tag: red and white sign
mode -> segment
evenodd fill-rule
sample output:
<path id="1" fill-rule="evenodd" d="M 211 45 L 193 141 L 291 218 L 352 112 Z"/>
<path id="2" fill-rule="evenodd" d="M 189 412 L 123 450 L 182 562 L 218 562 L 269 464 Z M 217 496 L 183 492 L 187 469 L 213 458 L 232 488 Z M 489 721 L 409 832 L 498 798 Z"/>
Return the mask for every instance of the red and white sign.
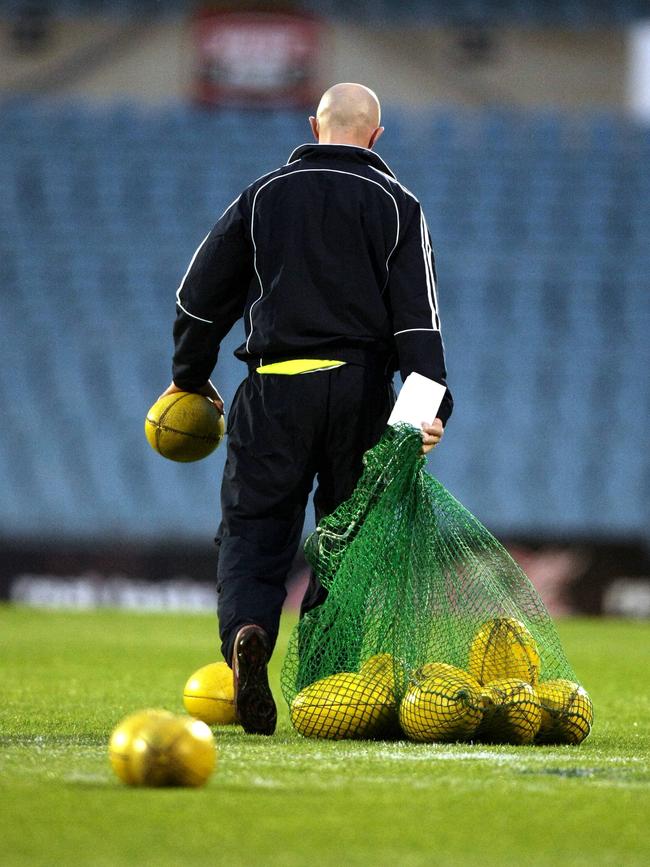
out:
<path id="1" fill-rule="evenodd" d="M 206 12 L 198 13 L 194 21 L 194 39 L 197 56 L 197 70 L 194 83 L 194 95 L 200 102 L 217 105 L 263 106 L 277 107 L 304 106 L 312 103 L 317 95 L 317 73 L 322 31 L 322 24 L 310 15 L 296 13 L 250 12 Z"/>

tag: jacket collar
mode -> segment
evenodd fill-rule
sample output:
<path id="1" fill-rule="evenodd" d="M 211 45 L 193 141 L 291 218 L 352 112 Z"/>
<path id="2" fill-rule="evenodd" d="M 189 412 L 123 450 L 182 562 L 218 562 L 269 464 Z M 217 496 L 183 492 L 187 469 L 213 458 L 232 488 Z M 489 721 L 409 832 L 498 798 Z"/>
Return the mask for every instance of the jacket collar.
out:
<path id="1" fill-rule="evenodd" d="M 373 151 L 365 147 L 343 144 L 330 144 L 308 143 L 297 147 L 291 154 L 288 160 L 287 165 L 295 162 L 304 157 L 323 156 L 337 156 L 368 164 L 391 177 L 395 178 L 394 174 L 384 161 Z"/>

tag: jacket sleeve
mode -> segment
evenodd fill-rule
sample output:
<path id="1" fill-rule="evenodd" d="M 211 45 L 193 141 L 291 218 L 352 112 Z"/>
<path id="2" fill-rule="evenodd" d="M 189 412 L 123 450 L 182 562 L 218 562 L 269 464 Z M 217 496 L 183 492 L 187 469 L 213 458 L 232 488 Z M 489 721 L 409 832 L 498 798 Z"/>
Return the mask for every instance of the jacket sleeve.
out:
<path id="1" fill-rule="evenodd" d="M 415 201 L 409 209 L 404 231 L 392 258 L 388 285 L 394 332 L 402 381 L 413 371 L 445 385 L 447 374 L 438 307 L 435 265 L 430 236 L 420 204 Z M 447 388 L 438 416 L 445 425 L 453 410 L 453 399 L 451 393 Z"/>
<path id="2" fill-rule="evenodd" d="M 253 251 L 248 233 L 245 198 L 243 194 L 224 213 L 197 249 L 177 291 L 177 314 L 173 331 L 175 348 L 172 367 L 173 381 L 178 387 L 189 390 L 200 387 L 207 382 L 217 361 L 221 342 L 235 323 L 242 315 L 253 271 Z"/>

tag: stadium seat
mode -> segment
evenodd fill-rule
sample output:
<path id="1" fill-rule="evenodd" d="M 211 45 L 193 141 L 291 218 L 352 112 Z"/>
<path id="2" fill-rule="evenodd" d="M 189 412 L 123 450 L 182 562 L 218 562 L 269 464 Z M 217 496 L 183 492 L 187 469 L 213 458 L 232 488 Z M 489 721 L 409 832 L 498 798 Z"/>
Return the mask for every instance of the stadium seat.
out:
<path id="1" fill-rule="evenodd" d="M 415 124 L 406 110 L 388 109 L 380 153 L 422 201 L 436 250 L 442 320 L 456 409 L 443 447 L 430 459 L 433 472 L 491 528 L 503 533 L 636 532 L 648 521 L 650 459 L 640 445 L 650 409 L 648 259 L 650 135 L 612 116 L 601 114 L 574 119 L 549 111 L 530 113 L 491 110 L 472 116 L 446 109 L 426 111 Z M 4 359 L 0 377 L 9 434 L 0 447 L 0 471 L 10 482 L 12 495 L 0 503 L 3 532 L 89 534 L 110 531 L 120 536 L 158 538 L 171 534 L 210 537 L 218 523 L 218 482 L 225 455 L 223 448 L 202 465 L 175 466 L 152 453 L 142 434 L 144 412 L 169 381 L 174 293 L 188 262 L 207 230 L 243 186 L 281 162 L 304 137 L 303 118 L 294 112 L 242 113 L 232 110 L 210 114 L 183 106 L 144 111 L 128 105 L 92 109 L 72 101 L 59 106 L 17 101 L 7 104 L 0 118 L 5 148 L 0 167 L 0 273 L 6 292 Z M 243 335 L 239 325 L 223 346 L 216 376 L 228 404 L 246 370 L 231 354 Z M 273 144 L 262 154 L 251 130 Z M 523 17 L 536 4 L 510 3 Z M 419 15 L 438 4 L 418 4 Z M 466 12 L 482 4 L 458 4 Z"/>
<path id="2" fill-rule="evenodd" d="M 647 16 L 647 7 L 643 0 L 615 0 L 595 3 L 591 0 L 502 0 L 497 4 L 488 0 L 458 0 L 454 4 L 442 0 L 412 0 L 408 4 L 396 0 L 360 0 L 352 4 L 343 0 L 299 0 L 294 6 L 326 17 L 378 22 L 382 24 L 435 22 L 447 25 L 479 24 L 486 25 L 510 24 L 547 26 L 560 24 L 571 27 L 592 27 L 596 25 L 621 25 Z M 196 4 L 189 0 L 59 0 L 55 7 L 56 15 L 72 17 L 88 15 L 135 18 L 188 15 Z M 9 11 L 13 8 L 10 0 Z"/>

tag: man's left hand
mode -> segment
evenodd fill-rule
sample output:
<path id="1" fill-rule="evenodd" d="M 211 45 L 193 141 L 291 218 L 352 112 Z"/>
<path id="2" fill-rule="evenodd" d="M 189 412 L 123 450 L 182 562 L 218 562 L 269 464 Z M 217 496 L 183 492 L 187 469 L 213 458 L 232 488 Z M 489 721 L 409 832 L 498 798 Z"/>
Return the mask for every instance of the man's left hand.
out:
<path id="1" fill-rule="evenodd" d="M 444 433 L 444 429 L 441 419 L 437 418 L 433 423 L 422 422 L 422 439 L 423 443 L 422 448 L 422 454 L 426 454 L 432 450 L 441 440 Z"/>

